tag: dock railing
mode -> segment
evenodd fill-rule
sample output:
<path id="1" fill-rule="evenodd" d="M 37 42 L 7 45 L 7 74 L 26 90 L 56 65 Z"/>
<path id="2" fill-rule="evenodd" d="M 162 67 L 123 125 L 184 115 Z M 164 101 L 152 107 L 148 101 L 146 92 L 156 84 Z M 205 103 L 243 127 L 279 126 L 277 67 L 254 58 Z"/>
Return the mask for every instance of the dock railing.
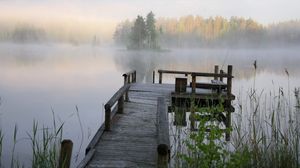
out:
<path id="1" fill-rule="evenodd" d="M 122 75 L 124 78 L 124 85 L 132 83 L 136 83 L 136 70 L 132 70 L 132 71 L 125 73 Z M 125 101 L 129 101 L 128 93 L 126 90 L 125 95 Z"/>
<path id="2" fill-rule="evenodd" d="M 226 73 L 221 69 L 219 72 L 219 66 L 215 64 L 214 69 L 214 73 L 193 72 L 185 71 L 160 70 L 158 70 L 159 78 L 159 84 L 162 84 L 163 76 L 163 74 L 182 74 L 186 76 L 190 75 L 192 79 L 191 86 L 191 90 L 192 96 L 196 96 L 196 88 L 201 88 L 205 87 L 207 89 L 219 88 L 219 91 L 220 89 L 225 87 L 226 91 L 225 98 L 226 96 L 225 103 L 225 109 L 227 109 L 226 114 L 226 118 L 224 122 L 226 127 L 226 128 L 230 128 L 231 124 L 231 102 L 234 96 L 232 94 L 232 81 L 233 77 L 232 72 L 232 65 L 228 65 L 227 69 L 227 73 Z M 213 78 L 212 83 L 206 84 L 197 83 L 196 80 L 197 77 L 211 77 Z M 195 129 L 195 123 L 193 118 L 194 112 L 193 108 L 192 110 L 191 108 L 191 129 Z M 229 140 L 230 138 L 229 132 L 227 132 L 226 135 L 226 140 Z M 223 84 L 224 78 L 226 78 L 227 79 L 226 84 L 224 82 Z M 153 83 L 154 81 L 154 76 L 153 78 Z"/>
<path id="3" fill-rule="evenodd" d="M 104 131 L 110 131 L 111 129 L 111 122 L 116 113 L 123 113 L 124 101 L 128 101 L 129 101 L 128 96 L 128 92 L 131 83 L 135 83 L 136 81 L 136 71 L 130 71 L 130 72 L 123 74 L 124 80 L 124 84 L 109 100 L 105 105 L 105 121 L 97 131 L 93 138 L 90 142 L 86 149 L 85 153 L 86 155 L 85 157 L 77 167 L 78 168 L 83 168 L 93 156 L 95 151 L 94 147 L 97 143 L 102 135 Z M 125 96 L 125 100 L 124 99 Z"/>
<path id="4" fill-rule="evenodd" d="M 162 84 L 163 74 L 183 74 L 186 76 L 190 75 L 192 78 L 192 93 L 195 93 L 196 85 L 196 77 L 213 77 L 215 81 L 216 80 L 223 81 L 224 78 L 227 78 L 227 88 L 231 88 L 230 89 L 231 92 L 232 77 L 233 79 L 232 72 L 232 65 L 228 65 L 227 72 L 228 73 L 224 73 L 223 69 L 222 71 L 221 69 L 219 73 L 219 66 L 217 65 L 215 65 L 215 72 L 213 73 L 194 72 L 184 71 L 180 71 L 162 70 L 158 70 L 159 78 L 159 84 Z"/>

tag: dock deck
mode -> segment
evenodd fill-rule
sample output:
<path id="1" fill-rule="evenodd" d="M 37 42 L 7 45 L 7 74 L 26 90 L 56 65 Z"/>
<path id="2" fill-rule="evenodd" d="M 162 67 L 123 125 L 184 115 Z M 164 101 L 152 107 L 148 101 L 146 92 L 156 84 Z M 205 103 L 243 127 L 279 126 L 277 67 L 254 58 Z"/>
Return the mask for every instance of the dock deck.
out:
<path id="1" fill-rule="evenodd" d="M 175 85 L 165 84 L 149 84 L 133 83 L 128 91 L 129 101 L 124 103 L 124 110 L 123 114 L 116 114 L 112 122 L 111 131 L 105 131 L 96 145 L 94 155 L 86 167 L 91 168 L 123 167 L 138 167 L 149 168 L 156 167 L 157 161 L 157 130 L 156 126 L 157 106 L 157 101 L 158 97 L 164 97 L 168 102 L 170 99 L 170 95 L 174 88 Z"/>
<path id="2" fill-rule="evenodd" d="M 136 83 L 136 71 L 132 71 L 124 75 L 124 86 L 119 89 L 105 105 L 105 121 L 98 130 L 86 149 L 86 155 L 77 168 L 106 168 L 129 167 L 133 168 L 138 167 L 149 168 L 155 167 L 164 168 L 168 167 L 170 156 L 169 122 L 167 109 L 173 109 L 173 106 L 178 107 L 184 107 L 179 111 L 175 111 L 175 123 L 180 125 L 181 121 L 177 123 L 176 117 L 190 111 L 190 126 L 191 130 L 196 130 L 195 123 L 197 122 L 193 116 L 197 113 L 191 104 L 198 102 L 197 106 L 201 107 L 208 106 L 213 106 L 218 103 L 223 103 L 225 111 L 220 111 L 216 117 L 220 118 L 220 122 L 223 122 L 226 128 L 231 127 L 231 112 L 235 111 L 231 107 L 231 101 L 236 97 L 231 93 L 232 81 L 232 66 L 228 66 L 228 73 L 226 74 L 221 70 L 219 74 L 215 66 L 215 73 L 204 73 L 177 71 L 158 70 L 159 76 L 159 84 L 154 84 L 154 79 L 155 75 L 153 75 L 153 84 L 145 83 Z M 187 86 L 187 78 L 176 78 L 175 84 L 162 84 L 162 74 L 164 73 L 191 75 L 192 79 L 191 86 Z M 211 83 L 197 83 L 196 77 L 214 77 Z M 226 140 L 230 140 L 230 132 L 225 131 L 226 136 Z M 180 117 L 183 119 L 182 124 L 186 123 L 185 117 Z M 227 78 L 226 83 L 223 82 L 223 78 Z"/>

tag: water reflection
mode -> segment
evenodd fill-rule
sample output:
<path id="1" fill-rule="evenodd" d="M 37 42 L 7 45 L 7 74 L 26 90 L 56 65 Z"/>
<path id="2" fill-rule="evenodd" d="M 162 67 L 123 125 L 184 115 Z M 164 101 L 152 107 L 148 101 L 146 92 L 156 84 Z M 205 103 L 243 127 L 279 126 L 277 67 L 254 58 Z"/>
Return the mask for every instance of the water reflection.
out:
<path id="1" fill-rule="evenodd" d="M 123 70 L 136 69 L 144 74 L 155 69 L 186 70 L 187 71 L 212 72 L 214 65 L 219 65 L 226 70 L 226 65 L 229 64 L 233 65 L 234 69 L 234 75 L 239 79 L 249 79 L 254 76 L 253 67 L 253 62 L 256 60 L 258 64 L 257 74 L 264 73 L 283 75 L 285 74 L 285 67 L 289 72 L 290 76 L 295 77 L 299 77 L 300 73 L 298 63 L 300 61 L 299 48 L 291 48 L 287 49 L 252 49 L 254 50 L 246 49 L 180 49 L 173 49 L 168 52 L 152 52 L 148 51 L 144 52 L 140 51 L 120 51 L 115 54 L 115 61 L 118 67 Z"/>
<path id="2" fill-rule="evenodd" d="M 146 52 L 122 50 L 111 48 L 100 48 L 88 46 L 48 45 L 22 45 L 0 44 L 0 95 L 1 99 L 0 112 L 0 125 L 5 135 L 4 160 L 9 160 L 11 150 L 14 124 L 19 124 L 19 139 L 27 137 L 26 132 L 31 131 L 33 119 L 37 120 L 41 125 L 52 126 L 52 117 L 51 108 L 53 108 L 56 116 L 61 123 L 65 121 L 64 138 L 74 139 L 74 151 L 78 152 L 80 143 L 75 141 L 81 137 L 79 124 L 75 114 L 75 106 L 78 106 L 81 120 L 83 125 L 84 135 L 83 150 L 79 152 L 82 159 L 84 152 L 84 148 L 103 121 L 103 105 L 123 83 L 122 73 L 131 70 L 137 70 L 137 81 L 142 82 L 152 82 L 152 70 L 162 69 L 212 72 L 215 63 L 226 68 L 228 64 L 232 64 L 235 78 L 233 82 L 233 91 L 236 95 L 252 87 L 254 82 L 253 77 L 256 73 L 255 85 L 260 88 L 277 88 L 281 86 L 288 88 L 287 77 L 283 69 L 287 68 L 289 72 L 289 88 L 299 87 L 300 81 L 300 69 L 296 63 L 300 63 L 299 49 L 277 49 L 255 50 L 207 49 L 196 49 L 192 50 L 182 49 L 173 49 L 168 52 Z M 30 147 L 27 140 L 20 140 L 17 145 L 19 159 L 30 160 L 30 153 L 26 152 Z M 255 72 L 252 64 L 256 59 L 258 63 L 258 68 Z"/>
<path id="3" fill-rule="evenodd" d="M 83 148 L 87 145 L 92 136 L 103 121 L 102 106 L 110 97 L 122 84 L 121 72 L 116 71 L 112 58 L 112 50 L 92 48 L 88 46 L 84 47 L 61 46 L 15 45 L 1 46 L 0 65 L 0 95 L 2 102 L 0 108 L 1 118 L 1 128 L 5 135 L 4 141 L 3 158 L 5 167 L 9 167 L 10 161 L 10 155 L 12 148 L 12 141 L 14 125 L 17 124 L 19 129 L 18 134 L 18 143 L 16 149 L 16 156 L 21 160 L 21 164 L 29 165 L 31 160 L 30 145 L 27 134 L 32 128 L 33 120 L 38 121 L 41 127 L 52 127 L 52 115 L 51 108 L 53 108 L 58 123 L 65 123 L 64 128 L 64 138 L 68 138 L 74 140 L 74 156 L 78 152 L 80 143 L 75 139 L 80 139 L 81 134 L 78 119 L 75 114 L 75 107 L 77 104 L 84 129 L 84 137 Z M 84 148 L 80 152 L 79 161 L 84 153 Z"/>

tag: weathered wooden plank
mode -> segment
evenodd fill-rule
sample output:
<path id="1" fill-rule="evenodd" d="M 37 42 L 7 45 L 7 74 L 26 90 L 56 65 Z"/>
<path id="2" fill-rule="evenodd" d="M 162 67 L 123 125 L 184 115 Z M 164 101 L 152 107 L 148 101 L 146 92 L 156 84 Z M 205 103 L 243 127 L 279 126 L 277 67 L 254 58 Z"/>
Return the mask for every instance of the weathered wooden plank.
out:
<path id="1" fill-rule="evenodd" d="M 112 153 L 116 152 L 113 150 L 121 150 L 130 152 L 131 151 L 141 152 L 150 151 L 157 151 L 152 147 L 157 145 L 157 142 L 153 142 L 149 141 L 148 143 L 139 143 L 127 141 L 119 140 L 121 141 L 115 140 L 102 140 L 101 143 L 98 144 L 102 146 L 99 146 L 95 148 L 97 149 L 104 150 L 108 150 L 107 153 Z M 112 143 L 114 144 L 111 144 Z"/>
<path id="2" fill-rule="evenodd" d="M 157 141 L 156 136 L 151 136 L 135 135 L 130 135 L 122 133 L 114 132 L 115 133 L 107 134 L 107 135 L 102 137 L 101 140 L 106 141 L 131 141 L 137 143 L 156 143 Z"/>
<path id="3" fill-rule="evenodd" d="M 88 168 L 118 168 L 116 167 L 121 168 L 138 168 L 137 164 L 133 162 L 120 160 L 102 160 L 100 161 L 101 160 L 97 161 L 89 165 Z"/>
<path id="4" fill-rule="evenodd" d="M 82 161 L 81 161 L 77 167 L 78 168 L 85 168 L 94 155 L 95 151 L 95 149 L 91 149 L 86 155 Z"/>
<path id="5" fill-rule="evenodd" d="M 94 147 L 95 151 L 93 158 L 87 165 L 87 167 L 122 167 L 122 165 L 125 167 L 157 167 L 158 152 L 157 151 L 158 143 L 157 112 L 159 105 L 157 99 L 159 97 L 165 97 L 165 110 L 167 105 L 171 100 L 171 92 L 175 92 L 175 84 L 146 84 L 132 83 L 128 90 L 129 102 L 124 102 L 123 107 L 123 113 L 121 114 L 117 113 L 113 118 L 110 132 L 104 132 Z M 203 90 L 207 95 L 211 95 L 214 92 Z M 191 92 L 191 88 L 187 88 L 187 92 Z M 196 93 L 202 90 L 196 89 Z M 226 92 L 221 93 L 227 96 Z"/>
<path id="6" fill-rule="evenodd" d="M 100 139 L 100 138 L 102 135 L 105 129 L 105 124 L 103 123 L 97 131 L 96 133 L 86 148 L 85 154 L 88 154 L 89 150 L 93 149 L 97 143 Z M 117 111 L 115 107 L 114 110 L 113 109 L 111 117 L 112 119 L 115 115 Z"/>
<path id="7" fill-rule="evenodd" d="M 197 88 L 208 89 L 225 89 L 227 86 L 227 84 L 215 83 L 196 83 L 195 87 Z M 192 87 L 192 82 L 190 82 L 190 87 Z"/>
<path id="8" fill-rule="evenodd" d="M 129 89 L 130 85 L 125 85 L 119 89 L 111 98 L 105 105 L 105 108 L 110 107 L 111 107 L 119 100 L 121 96 L 123 96 L 125 92 Z"/>
<path id="9" fill-rule="evenodd" d="M 169 125 L 168 114 L 165 101 L 163 97 L 159 97 L 157 101 L 158 101 L 157 110 L 157 125 L 158 139 L 158 143 L 157 148 L 158 156 L 157 161 L 158 167 L 165 168 L 169 167 L 168 166 L 168 162 L 170 157 L 170 149 L 169 130 Z"/>
<path id="10" fill-rule="evenodd" d="M 96 152 L 93 158 L 93 159 L 98 160 L 98 159 L 105 160 L 123 160 L 132 161 L 137 163 L 140 162 L 145 163 L 152 164 L 154 165 L 156 161 L 157 160 L 153 158 L 156 156 L 156 151 L 152 151 L 154 152 L 144 150 L 143 152 L 129 151 L 119 149 L 117 150 L 104 150 L 100 149 L 102 150 L 96 150 Z"/>
<path id="11" fill-rule="evenodd" d="M 233 76 L 226 73 L 221 74 L 209 73 L 195 72 L 183 71 L 179 71 L 163 70 L 158 70 L 159 73 L 177 74 L 191 75 L 194 74 L 195 76 L 210 77 L 225 77 L 223 78 L 232 77 L 233 79 Z"/>
<path id="12" fill-rule="evenodd" d="M 193 98 L 207 100 L 220 100 L 218 99 L 225 100 L 230 100 L 230 101 L 235 99 L 235 96 L 232 94 L 229 96 L 225 94 L 219 94 L 215 93 L 209 94 L 199 94 L 197 93 L 193 95 L 190 93 L 179 93 L 181 94 L 175 93 L 171 93 L 172 98 L 182 98 L 191 99 Z"/>

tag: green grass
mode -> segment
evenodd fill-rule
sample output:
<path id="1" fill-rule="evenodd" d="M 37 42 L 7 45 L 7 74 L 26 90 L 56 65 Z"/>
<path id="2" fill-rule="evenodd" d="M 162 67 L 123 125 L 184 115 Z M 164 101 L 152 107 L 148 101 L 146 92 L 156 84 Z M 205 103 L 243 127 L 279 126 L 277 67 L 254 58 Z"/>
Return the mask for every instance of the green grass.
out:
<path id="1" fill-rule="evenodd" d="M 12 148 L 10 162 L 10 167 L 13 168 L 25 167 L 25 165 L 21 164 L 19 159 L 15 155 L 16 146 L 19 141 L 29 139 L 31 145 L 32 159 L 31 167 L 36 168 L 54 168 L 58 167 L 58 163 L 59 155 L 60 144 L 62 140 L 63 128 L 63 123 L 57 127 L 56 121 L 54 117 L 54 112 L 53 115 L 53 127 L 51 128 L 43 126 L 39 126 L 38 121 L 33 121 L 32 130 L 27 133 L 27 138 L 23 138 L 19 139 L 18 136 L 18 126 L 15 124 L 12 140 L 13 147 Z M 4 135 L 0 129 L 0 167 L 4 166 L 2 163 L 2 157 L 3 141 Z"/>
<path id="2" fill-rule="evenodd" d="M 33 168 L 57 168 L 59 163 L 59 157 L 63 133 L 64 122 L 57 123 L 57 120 L 54 113 L 54 111 L 52 108 L 52 124 L 50 127 L 42 124 L 35 120 L 33 120 L 32 127 L 30 131 L 26 132 L 27 136 L 22 138 L 18 137 L 18 127 L 19 126 L 15 125 L 12 137 L 5 137 L 7 141 L 11 139 L 12 147 L 10 155 L 10 160 L 6 160 L 5 163 L 6 167 L 9 163 L 9 167 L 14 168 L 25 167 L 24 160 L 20 160 L 18 157 L 18 153 L 16 153 L 17 146 L 18 142 L 27 145 L 28 143 L 31 147 L 29 151 L 26 152 L 32 152 L 31 163 L 32 164 L 28 165 L 26 162 L 26 166 L 29 166 Z M 74 153 L 74 160 L 76 163 L 79 159 L 79 154 L 80 154 L 84 138 L 83 127 L 79 114 L 79 110 L 77 106 L 75 107 L 77 119 L 80 126 L 81 134 L 80 144 L 78 152 Z M 2 161 L 3 155 L 2 155 L 4 140 L 4 135 L 2 130 L 0 128 L 0 168 L 5 167 Z M 70 117 L 74 116 L 72 114 Z"/>
<path id="3" fill-rule="evenodd" d="M 215 119 L 202 117 L 203 115 L 215 113 L 217 111 L 225 111 L 221 105 L 207 108 L 197 107 L 192 107 L 197 112 L 194 117 L 198 118 L 197 126 L 198 130 L 195 132 L 189 130 L 189 128 L 180 126 L 171 126 L 172 142 L 173 151 L 172 156 L 173 161 L 172 166 L 175 167 L 208 168 L 257 168 L 300 168 L 300 88 L 296 88 L 292 91 L 288 84 L 288 91 L 282 88 L 274 89 L 268 93 L 265 93 L 264 90 L 258 91 L 255 87 L 255 79 L 253 84 L 254 88 L 249 89 L 246 96 L 241 95 L 237 96 L 237 102 L 235 105 L 235 113 L 232 113 L 231 138 L 230 142 L 225 141 L 224 125 Z M 210 132 L 206 132 L 209 128 Z M 286 74 L 289 75 L 286 69 Z"/>
<path id="4" fill-rule="evenodd" d="M 266 94 L 251 89 L 246 97 L 246 100 L 239 99 L 236 108 L 236 112 L 232 114 L 234 119 L 232 123 L 231 134 L 231 141 L 227 142 L 225 140 L 224 125 L 215 119 L 200 117 L 206 114 L 212 114 L 218 111 L 224 111 L 222 105 L 218 106 L 206 108 L 195 107 L 197 112 L 195 116 L 199 120 L 196 132 L 189 131 L 187 127 L 177 126 L 171 132 L 173 136 L 173 156 L 173 167 L 212 168 L 219 168 L 224 167 L 232 168 L 236 167 L 247 168 L 257 167 L 264 168 L 300 168 L 300 133 L 299 126 L 300 106 L 299 89 L 294 90 L 293 104 L 288 96 L 289 95 L 284 93 L 281 87 L 277 93 L 270 93 Z M 210 132 L 206 132 L 209 128 Z"/>

